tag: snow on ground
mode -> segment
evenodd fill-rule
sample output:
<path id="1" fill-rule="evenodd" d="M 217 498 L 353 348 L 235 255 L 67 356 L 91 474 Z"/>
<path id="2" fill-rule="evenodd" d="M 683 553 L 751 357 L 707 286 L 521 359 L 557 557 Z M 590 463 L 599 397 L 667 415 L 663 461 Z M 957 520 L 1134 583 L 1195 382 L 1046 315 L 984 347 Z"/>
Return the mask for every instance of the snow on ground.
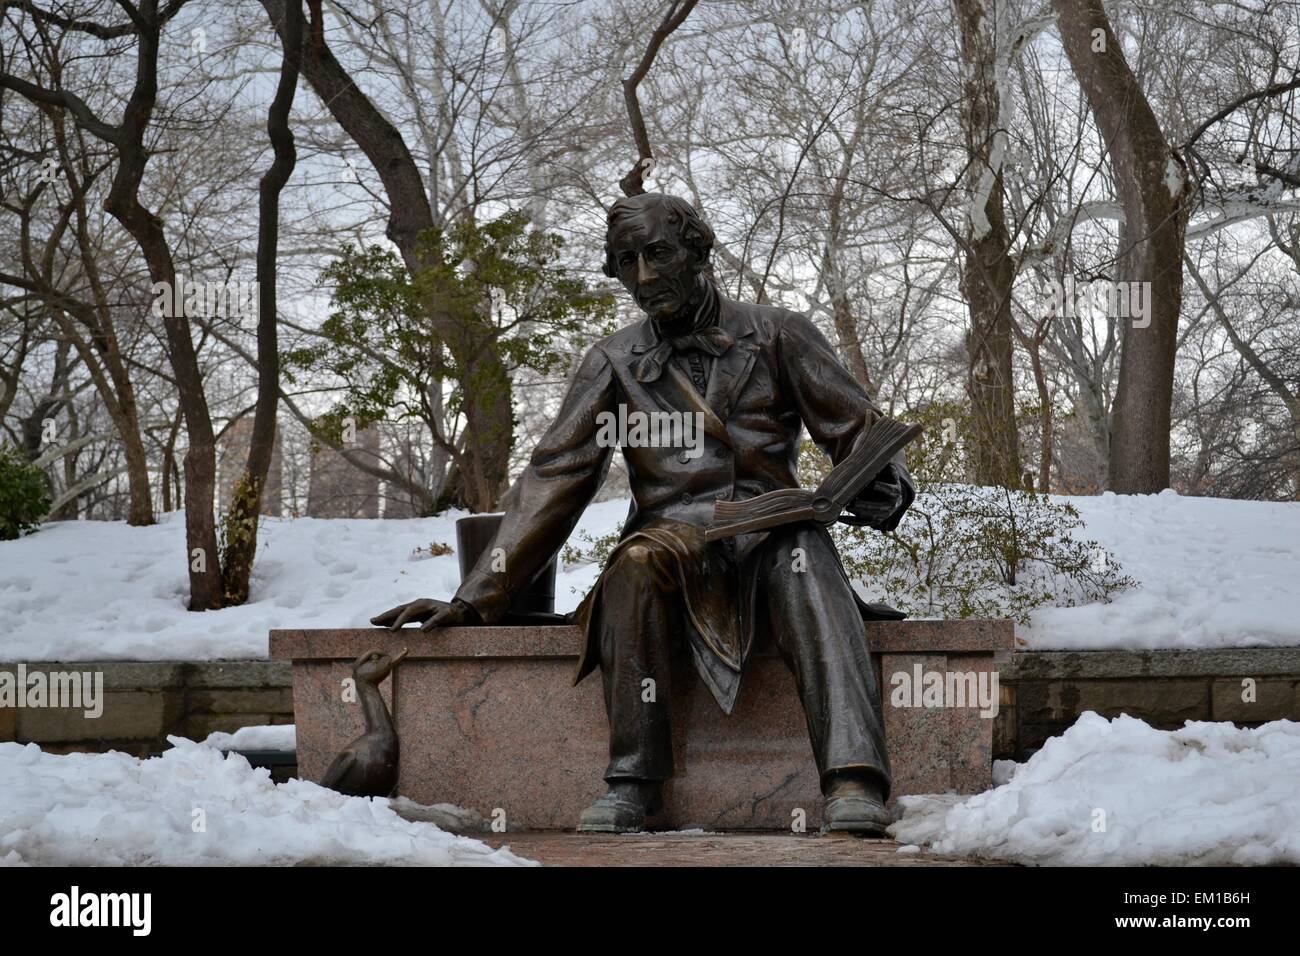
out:
<path id="1" fill-rule="evenodd" d="M 0 744 L 0 865 L 81 865 L 529 865 L 506 848 L 494 850 L 478 840 L 450 835 L 429 823 L 413 823 L 399 817 L 385 801 L 343 796 L 302 780 L 273 785 L 266 769 L 252 769 L 246 760 L 182 738 L 170 738 L 174 748 L 146 761 L 121 753 L 56 755 L 43 753 L 36 745 Z"/>
<path id="2" fill-rule="evenodd" d="M 1117 594 L 1111 604 L 1096 603 L 1073 608 L 1041 608 L 1033 614 L 1030 626 L 1019 631 L 1033 649 L 1197 648 L 1300 644 L 1300 502 L 1262 502 L 1183 497 L 1167 490 L 1157 495 L 1104 495 L 1060 498 L 1077 506 L 1086 526 L 1077 536 L 1096 540 L 1115 555 L 1126 573 L 1138 581 L 1139 587 Z"/>
<path id="3" fill-rule="evenodd" d="M 223 750 L 258 751 L 296 751 L 296 725 L 287 725 L 264 725 L 248 726 L 237 729 L 234 733 L 215 732 L 210 735 L 202 742 L 207 746 Z"/>
<path id="4" fill-rule="evenodd" d="M 1128 715 L 1109 720 L 1089 711 L 1061 736 L 1050 740 L 1004 784 L 972 797 L 922 796 L 899 798 L 905 814 L 889 831 L 902 844 L 927 844 L 933 852 L 1054 865 L 1238 865 L 1300 864 L 1300 723 L 1280 720 L 1251 729 L 1238 729 L 1230 723 L 1188 722 L 1182 730 L 1160 731 Z"/>
<path id="5" fill-rule="evenodd" d="M 457 557 L 419 554 L 432 543 L 455 545 L 454 512 L 437 518 L 401 520 L 277 519 L 263 521 L 249 605 L 201 614 L 187 613 L 183 514 L 171 512 L 152 528 L 130 528 L 120 522 L 51 523 L 17 542 L 0 542 L 0 661 L 199 659 L 265 657 L 268 629 L 288 627 L 362 627 L 377 612 L 417 597 L 450 598 L 459 582 Z M 1153 496 L 1070 497 L 1087 524 L 1082 533 L 1112 551 L 1140 587 L 1118 594 L 1113 603 L 1038 610 L 1021 634 L 1033 649 L 1217 647 L 1300 644 L 1300 503 L 1269 503 L 1183 497 L 1167 492 Z M 626 499 L 594 504 L 585 514 L 571 543 L 583 547 L 582 531 L 596 537 L 618 529 L 628 512 Z M 562 569 L 557 582 L 557 611 L 571 610 L 596 578 L 598 567 L 590 564 Z"/>
<path id="6" fill-rule="evenodd" d="M 265 658 L 269 631 L 273 628 L 367 627 L 370 616 L 418 597 L 450 598 L 460 581 L 457 556 L 428 557 L 431 542 L 456 546 L 454 522 L 464 512 L 451 512 L 436 518 L 401 520 L 325 519 L 263 519 L 248 605 L 212 612 L 188 613 L 183 512 L 172 512 L 151 527 L 131 528 L 123 522 L 57 522 L 17 541 L 0 542 L 0 661 L 181 660 Z M 557 580 L 557 611 L 571 610 L 594 581 L 599 568 L 589 564 L 564 570 Z M 578 529 L 594 535 L 616 529 L 627 515 L 627 501 L 611 501 L 589 507 Z"/>

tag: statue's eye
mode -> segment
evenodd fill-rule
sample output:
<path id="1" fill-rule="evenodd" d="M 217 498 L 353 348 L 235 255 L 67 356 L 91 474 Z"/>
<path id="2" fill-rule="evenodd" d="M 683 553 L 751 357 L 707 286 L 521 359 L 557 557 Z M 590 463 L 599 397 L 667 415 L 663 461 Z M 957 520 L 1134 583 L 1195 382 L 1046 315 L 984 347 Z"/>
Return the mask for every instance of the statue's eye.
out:
<path id="1" fill-rule="evenodd" d="M 619 266 L 625 268 L 631 266 L 635 261 L 635 256 L 629 252 L 620 253 L 617 259 Z"/>

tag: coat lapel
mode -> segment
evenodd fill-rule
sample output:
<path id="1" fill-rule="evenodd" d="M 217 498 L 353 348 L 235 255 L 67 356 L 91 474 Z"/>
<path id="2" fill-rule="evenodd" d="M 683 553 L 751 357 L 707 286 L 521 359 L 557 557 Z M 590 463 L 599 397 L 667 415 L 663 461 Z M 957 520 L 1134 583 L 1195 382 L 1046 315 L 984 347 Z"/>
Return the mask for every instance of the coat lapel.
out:
<path id="1" fill-rule="evenodd" d="M 701 396 L 684 372 L 670 358 L 659 378 L 652 382 L 639 383 L 662 410 L 669 411 L 694 411 L 702 414 L 706 432 L 731 447 L 732 441 L 724 424 L 752 371 L 760 349 L 752 342 L 753 328 L 744 311 L 735 309 L 729 300 L 720 297 L 720 321 L 735 339 L 733 346 L 715 360 L 705 395 Z M 643 319 L 637 337 L 630 347 L 631 359 L 627 366 L 630 374 L 635 381 L 635 368 L 643 356 L 658 345 L 657 336 L 649 319 Z"/>
<path id="2" fill-rule="evenodd" d="M 677 408 L 700 413 L 703 417 L 704 431 L 731 447 L 732 441 L 723 422 L 700 394 L 690 379 L 678 366 L 676 362 L 669 361 L 661 382 L 668 378 L 675 386 L 675 393 L 682 399 Z"/>
<path id="3" fill-rule="evenodd" d="M 730 445 L 730 439 L 723 424 L 700 396 L 694 386 L 670 358 L 665 364 L 660 376 L 655 381 L 637 382 L 636 369 L 643 357 L 658 345 L 658 338 L 649 319 L 644 319 L 638 331 L 638 335 L 629 348 L 630 360 L 626 365 L 631 381 L 636 383 L 660 409 L 666 412 L 698 412 L 703 415 L 704 429 L 706 433 Z"/>
<path id="4" fill-rule="evenodd" d="M 725 422 L 753 369 L 759 349 L 749 340 L 753 333 L 753 329 L 746 314 L 733 308 L 729 300 L 722 298 L 720 321 L 735 339 L 733 346 L 715 361 L 706 392 L 705 401 L 712 412 L 721 422 Z"/>

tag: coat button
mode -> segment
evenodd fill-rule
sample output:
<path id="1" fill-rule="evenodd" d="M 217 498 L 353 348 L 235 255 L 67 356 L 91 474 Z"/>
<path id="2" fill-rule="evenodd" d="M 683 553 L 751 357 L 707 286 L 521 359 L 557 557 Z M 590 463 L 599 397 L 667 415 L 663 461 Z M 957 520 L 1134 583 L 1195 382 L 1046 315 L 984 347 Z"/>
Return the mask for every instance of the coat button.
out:
<path id="1" fill-rule="evenodd" d="M 715 451 L 715 457 L 719 458 L 719 459 L 727 457 L 728 453 L 728 449 L 724 446 L 719 446 Z"/>
<path id="2" fill-rule="evenodd" d="M 680 499 L 682 503 L 687 505 L 691 504 L 693 500 L 693 496 L 688 492 L 681 494 Z"/>
<path id="3" fill-rule="evenodd" d="M 678 457 L 679 462 L 683 463 L 683 464 L 687 463 L 691 460 L 689 452 L 683 450 Z"/>

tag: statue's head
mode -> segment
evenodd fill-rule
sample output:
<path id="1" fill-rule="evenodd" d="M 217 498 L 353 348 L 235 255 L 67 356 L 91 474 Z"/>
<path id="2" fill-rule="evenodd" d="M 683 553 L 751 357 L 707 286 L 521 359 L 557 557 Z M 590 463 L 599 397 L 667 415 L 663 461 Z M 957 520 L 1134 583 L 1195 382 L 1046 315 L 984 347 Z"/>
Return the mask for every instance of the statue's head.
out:
<path id="1" fill-rule="evenodd" d="M 698 296 L 700 275 L 708 266 L 715 235 L 691 204 L 680 198 L 660 193 L 646 193 L 639 196 L 619 198 L 608 212 L 604 271 L 607 276 L 618 278 L 642 310 L 655 319 L 669 321 L 681 314 Z"/>

